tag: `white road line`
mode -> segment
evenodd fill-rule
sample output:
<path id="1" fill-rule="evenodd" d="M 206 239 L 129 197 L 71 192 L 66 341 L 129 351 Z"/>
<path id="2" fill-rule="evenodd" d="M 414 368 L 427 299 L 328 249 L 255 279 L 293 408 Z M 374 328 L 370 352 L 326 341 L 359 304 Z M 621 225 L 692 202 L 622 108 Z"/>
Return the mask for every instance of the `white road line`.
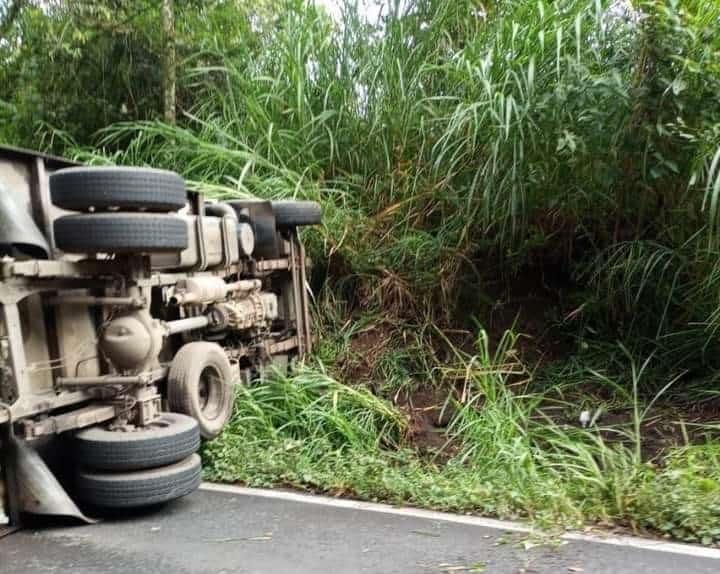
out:
<path id="1" fill-rule="evenodd" d="M 278 500 L 338 508 L 357 510 L 476 526 L 508 532 L 530 533 L 534 531 L 532 527 L 523 523 L 405 507 L 395 507 L 390 505 L 278 490 L 242 487 L 231 485 L 204 482 L 200 487 L 202 490 Z M 560 536 L 562 540 L 604 544 L 660 552 L 664 552 L 720 560 L 720 549 L 628 536 L 620 536 L 569 532 Z"/>

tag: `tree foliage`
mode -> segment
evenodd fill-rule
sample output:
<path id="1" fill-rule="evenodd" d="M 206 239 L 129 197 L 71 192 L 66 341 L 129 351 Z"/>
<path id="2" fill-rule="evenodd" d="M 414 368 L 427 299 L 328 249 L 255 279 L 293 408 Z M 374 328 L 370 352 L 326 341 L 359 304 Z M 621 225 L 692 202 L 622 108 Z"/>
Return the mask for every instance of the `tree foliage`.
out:
<path id="1" fill-rule="evenodd" d="M 147 0 L 120 1 L 116 0 L 71 0 L 47 2 L 11 2 L 2 21 L 3 36 L 0 46 L 0 139 L 33 148 L 51 148 L 59 152 L 70 141 L 87 144 L 98 130 L 118 121 L 155 119 L 162 115 L 162 72 L 164 42 L 161 24 L 160 3 Z M 261 22 L 263 15 L 263 3 L 255 4 L 252 13 L 244 3 L 230 0 L 199 1 L 181 0 L 176 3 L 176 20 L 179 76 L 210 54 L 221 52 L 228 57 L 248 57 L 253 48 L 255 32 L 251 28 L 251 15 Z M 181 85 L 177 104 L 184 110 L 195 105 L 191 85 Z"/>

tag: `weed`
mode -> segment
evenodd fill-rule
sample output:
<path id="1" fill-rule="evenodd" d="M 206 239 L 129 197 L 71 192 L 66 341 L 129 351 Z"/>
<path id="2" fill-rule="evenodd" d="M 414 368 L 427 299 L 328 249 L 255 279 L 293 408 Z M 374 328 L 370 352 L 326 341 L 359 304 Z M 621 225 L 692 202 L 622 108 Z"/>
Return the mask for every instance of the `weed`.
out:
<path id="1" fill-rule="evenodd" d="M 719 539 L 720 509 L 715 503 L 717 455 L 715 446 L 683 448 L 670 452 L 665 466 L 643 458 L 643 419 L 662 393 L 645 405 L 634 392 L 631 428 L 595 425 L 585 428 L 556 421 L 548 413 L 563 404 L 549 392 L 529 392 L 530 377 L 518 362 L 512 347 L 515 337 L 508 332 L 497 349 L 490 350 L 486 333 L 479 332 L 476 355 L 454 349 L 455 361 L 442 375 L 461 382 L 454 397 L 458 407 L 447 430 L 449 457 L 443 464 L 422 456 L 405 438 L 406 421 L 399 410 L 365 390 L 344 386 L 316 368 L 304 367 L 294 378 L 277 374 L 260 384 L 239 390 L 233 421 L 220 439 L 205 446 L 206 473 L 212 479 L 268 486 L 283 484 L 363 498 L 418 505 L 442 510 L 471 511 L 506 517 L 526 517 L 541 525 L 578 526 L 588 521 L 614 522 L 666 532 L 684 539 L 713 543 Z M 637 391 L 650 361 L 637 365 L 630 361 Z M 673 492 L 672 502 L 653 503 L 666 492 Z"/>

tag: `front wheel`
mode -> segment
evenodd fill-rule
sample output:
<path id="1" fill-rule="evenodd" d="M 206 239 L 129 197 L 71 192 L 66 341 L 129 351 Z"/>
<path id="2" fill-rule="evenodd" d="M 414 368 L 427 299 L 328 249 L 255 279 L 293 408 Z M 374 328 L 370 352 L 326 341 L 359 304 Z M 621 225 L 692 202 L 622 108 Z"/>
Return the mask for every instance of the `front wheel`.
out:
<path id="1" fill-rule="evenodd" d="M 201 436 L 206 439 L 213 439 L 220 433 L 232 414 L 234 396 L 231 365 L 222 347 L 216 343 L 204 342 L 191 342 L 181 347 L 171 364 L 168 376 L 168 403 L 171 410 L 191 416 L 198 421 Z"/>

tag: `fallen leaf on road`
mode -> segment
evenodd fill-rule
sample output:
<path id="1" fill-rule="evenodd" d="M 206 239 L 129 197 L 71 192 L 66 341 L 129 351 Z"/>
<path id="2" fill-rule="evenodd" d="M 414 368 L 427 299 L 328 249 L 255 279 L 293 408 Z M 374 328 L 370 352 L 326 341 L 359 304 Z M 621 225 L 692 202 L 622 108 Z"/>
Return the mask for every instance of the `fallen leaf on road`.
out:
<path id="1" fill-rule="evenodd" d="M 423 536 L 432 537 L 440 537 L 440 534 L 429 532 L 417 530 L 411 530 L 410 533 Z"/>
<path id="2" fill-rule="evenodd" d="M 272 540 L 272 534 L 267 535 L 252 537 L 224 538 L 210 539 L 205 539 L 204 542 L 215 543 L 239 542 L 248 541 L 265 541 Z"/>
<path id="3" fill-rule="evenodd" d="M 248 541 L 259 541 L 272 540 L 272 536 L 265 535 L 261 536 L 247 538 Z"/>

